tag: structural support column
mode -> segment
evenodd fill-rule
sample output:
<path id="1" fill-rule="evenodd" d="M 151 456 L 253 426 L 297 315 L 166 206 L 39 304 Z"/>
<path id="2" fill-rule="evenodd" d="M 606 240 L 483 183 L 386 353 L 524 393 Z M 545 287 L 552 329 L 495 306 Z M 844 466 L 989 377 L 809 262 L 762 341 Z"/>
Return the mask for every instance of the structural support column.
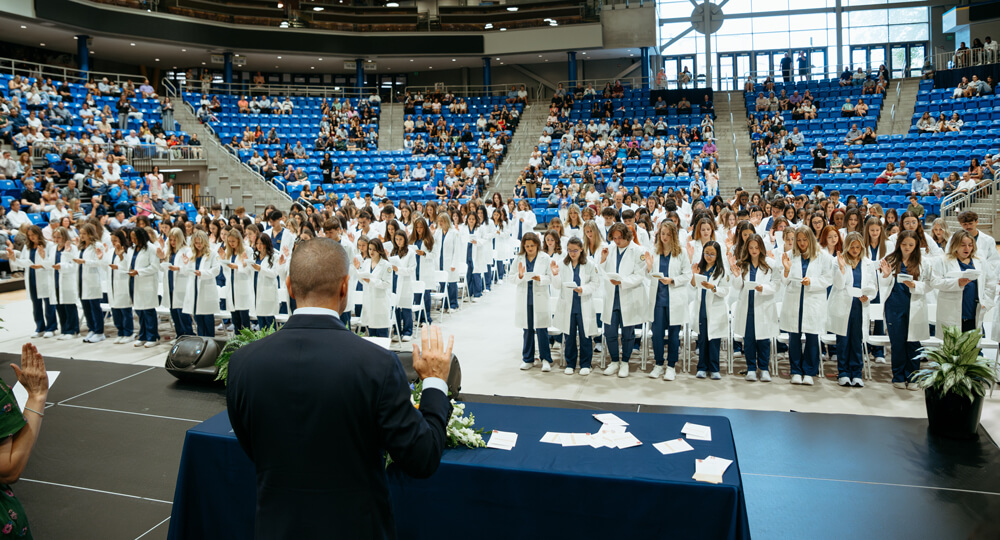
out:
<path id="1" fill-rule="evenodd" d="M 483 65 L 483 73 L 482 77 L 485 95 L 490 95 L 490 88 L 488 88 L 492 85 L 491 78 L 491 63 L 489 57 L 482 57 Z"/>
<path id="2" fill-rule="evenodd" d="M 645 90 L 650 88 L 650 47 L 640 47 L 641 57 L 640 62 L 641 78 L 641 87 Z"/>
<path id="3" fill-rule="evenodd" d="M 224 60 L 224 68 L 223 77 L 226 88 L 230 90 L 233 80 L 233 52 L 223 52 Z"/>
<path id="4" fill-rule="evenodd" d="M 843 46 L 843 24 L 842 19 L 844 14 L 843 9 L 842 0 L 837 0 L 835 6 L 836 34 L 837 71 L 838 76 L 844 69 Z M 822 78 L 826 79 L 831 76 L 828 74 L 824 74 Z"/>
<path id="5" fill-rule="evenodd" d="M 568 51 L 567 54 L 568 78 L 570 89 L 576 86 L 577 76 L 576 51 Z"/>
<path id="6" fill-rule="evenodd" d="M 89 72 L 89 48 L 88 41 L 91 37 L 87 35 L 77 35 L 78 69 L 82 72 L 87 73 Z"/>
<path id="7" fill-rule="evenodd" d="M 364 59 L 358 58 L 356 61 L 356 84 L 359 95 L 363 92 L 363 89 L 365 84 Z"/>

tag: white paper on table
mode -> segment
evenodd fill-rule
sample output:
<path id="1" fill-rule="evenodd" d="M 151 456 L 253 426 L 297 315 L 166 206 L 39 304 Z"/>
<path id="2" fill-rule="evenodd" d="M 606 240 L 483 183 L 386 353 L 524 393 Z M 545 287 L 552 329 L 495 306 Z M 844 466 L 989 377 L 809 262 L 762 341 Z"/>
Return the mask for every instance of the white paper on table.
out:
<path id="1" fill-rule="evenodd" d="M 861 289 L 857 287 L 851 287 L 850 291 L 853 298 L 859 298 L 864 295 L 863 294 Z"/>
<path id="2" fill-rule="evenodd" d="M 693 450 L 693 447 L 682 438 L 676 439 L 653 444 L 654 447 L 664 455 L 689 451 Z"/>
<path id="3" fill-rule="evenodd" d="M 517 437 L 518 437 L 517 433 L 511 432 L 506 432 L 494 430 L 491 435 L 486 447 L 496 449 L 511 450 L 516 445 Z"/>
<path id="4" fill-rule="evenodd" d="M 12 387 L 12 391 L 17 402 L 21 410 L 23 411 L 28 398 L 28 392 L 19 381 Z M 50 390 L 54 384 L 60 373 L 59 371 L 47 371 L 47 376 Z"/>
<path id="5" fill-rule="evenodd" d="M 544 443 L 557 444 L 562 444 L 564 433 L 552 432 L 546 432 L 540 440 L 540 442 Z"/>
<path id="6" fill-rule="evenodd" d="M 567 281 L 562 283 L 563 287 L 567 289 L 574 289 L 578 287 L 578 286 L 575 282 L 571 281 Z"/>
<path id="7" fill-rule="evenodd" d="M 718 484 L 723 481 L 723 475 L 725 471 L 733 461 L 711 456 L 709 456 L 702 460 L 696 460 L 695 467 L 695 472 L 692 477 L 694 480 Z"/>
<path id="8" fill-rule="evenodd" d="M 629 433 L 622 433 L 614 436 L 616 445 L 618 449 L 624 449 L 632 447 L 641 445 L 642 444 L 633 434 Z"/>
<path id="9" fill-rule="evenodd" d="M 630 425 L 629 424 L 612 413 L 603 413 L 599 414 L 594 414 L 593 417 L 604 424 L 608 424 L 624 426 Z"/>
<path id="10" fill-rule="evenodd" d="M 591 435 L 588 433 L 564 433 L 562 436 L 562 444 L 564 447 L 573 446 L 589 446 L 591 441 Z"/>
<path id="11" fill-rule="evenodd" d="M 597 434 L 604 435 L 625 433 L 627 430 L 627 425 L 609 424 L 603 424 Z"/>
<path id="12" fill-rule="evenodd" d="M 685 434 L 688 439 L 706 441 L 711 441 L 711 427 L 689 423 L 686 423 L 682 428 L 681 432 Z"/>
<path id="13" fill-rule="evenodd" d="M 908 281 L 914 281 L 913 275 L 901 273 L 897 275 L 897 282 L 902 283 Z"/>

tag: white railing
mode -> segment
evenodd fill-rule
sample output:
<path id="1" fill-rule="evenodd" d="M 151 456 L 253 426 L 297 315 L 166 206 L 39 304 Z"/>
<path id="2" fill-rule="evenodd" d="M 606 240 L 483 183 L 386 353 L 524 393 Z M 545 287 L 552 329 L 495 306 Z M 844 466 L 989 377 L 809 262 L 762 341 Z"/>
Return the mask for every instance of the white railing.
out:
<path id="1" fill-rule="evenodd" d="M 137 84 L 142 82 L 146 77 L 139 74 L 128 74 L 94 71 L 82 71 L 73 67 L 29 62 L 18 59 L 0 58 L 0 72 L 24 77 L 51 78 L 56 82 L 86 83 L 92 77 L 96 82 L 106 77 L 112 82 L 120 84 L 126 81 L 131 81 Z"/>
<path id="2" fill-rule="evenodd" d="M 966 49 L 961 51 L 937 53 L 930 55 L 925 58 L 925 64 L 929 60 L 933 69 L 938 70 L 942 70 L 957 69 L 992 64 L 1000 62 L 1000 54 L 996 49 L 977 48 L 973 49 Z"/>
<path id="3" fill-rule="evenodd" d="M 175 93 L 179 90 L 184 92 L 244 96 L 262 96 L 283 97 L 287 96 L 298 97 L 349 98 L 367 98 L 373 94 L 379 94 L 379 87 L 363 87 L 359 90 L 356 86 L 318 85 L 255 84 L 240 81 L 229 83 L 212 81 L 208 87 L 208 92 L 204 92 L 204 87 L 200 80 L 186 79 L 182 82 L 177 80 L 163 79 L 163 86 L 171 88 Z"/>
<path id="4" fill-rule="evenodd" d="M 1000 186 L 1000 180 L 994 179 L 985 179 L 976 184 L 974 188 L 967 192 L 953 192 L 945 196 L 942 200 L 940 209 L 942 218 L 951 214 L 956 215 L 969 208 L 974 204 L 986 201 L 991 202 L 992 206 L 990 215 L 994 220 L 1000 211 L 1000 194 L 998 190 Z"/>
<path id="5" fill-rule="evenodd" d="M 188 145 L 176 145 L 171 147 L 165 148 L 158 147 L 154 145 L 145 145 L 133 148 L 132 157 L 137 158 L 144 158 L 171 162 L 198 161 L 203 161 L 206 159 L 204 155 L 204 148 L 199 145 L 192 146 Z"/>
<path id="6" fill-rule="evenodd" d="M 413 94 L 419 93 L 425 96 L 439 93 L 444 94 L 449 92 L 458 97 L 472 97 L 505 96 L 512 86 L 519 89 L 523 85 L 528 93 L 528 101 L 540 99 L 542 85 L 534 86 L 521 82 L 516 83 L 483 85 L 451 85 L 439 84 L 428 86 L 407 86 L 400 92 L 395 93 L 394 99 L 402 101 L 407 91 Z"/>

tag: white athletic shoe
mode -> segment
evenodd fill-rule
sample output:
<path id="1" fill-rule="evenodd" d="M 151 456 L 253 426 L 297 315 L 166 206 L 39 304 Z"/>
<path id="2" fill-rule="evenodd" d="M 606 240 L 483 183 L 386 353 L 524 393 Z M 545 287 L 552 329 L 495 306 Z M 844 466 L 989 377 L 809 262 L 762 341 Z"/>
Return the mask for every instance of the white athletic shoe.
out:
<path id="1" fill-rule="evenodd" d="M 591 368 L 581 368 L 579 374 L 582 376 L 588 376 L 591 372 Z"/>
<path id="2" fill-rule="evenodd" d="M 647 376 L 654 379 L 662 377 L 665 371 L 663 365 L 656 365 L 653 369 Z"/>
<path id="3" fill-rule="evenodd" d="M 35 332 L 37 333 L 33 333 L 31 337 L 34 338 L 40 338 L 42 337 L 44 333 L 42 332 Z"/>
<path id="4" fill-rule="evenodd" d="M 839 377 L 838 380 L 838 385 L 841 386 L 850 386 L 851 384 L 851 380 L 850 378 L 845 376 L 846 377 Z"/>
<path id="5" fill-rule="evenodd" d="M 144 346 L 144 342 L 140 341 L 136 341 L 133 343 L 133 347 L 142 347 Z"/>
<path id="6" fill-rule="evenodd" d="M 903 382 L 893 382 L 893 387 L 896 389 L 906 389 L 906 384 Z"/>
<path id="7" fill-rule="evenodd" d="M 703 371 L 698 371 L 696 374 L 696 378 L 701 379 L 705 379 L 707 376 L 707 372 Z"/>
<path id="8" fill-rule="evenodd" d="M 756 371 L 748 371 L 746 376 L 745 378 L 746 380 L 751 382 L 755 382 L 758 380 L 757 373 Z"/>
<path id="9" fill-rule="evenodd" d="M 881 364 L 885 364 L 886 362 L 885 358 L 883 357 L 876 357 L 875 360 L 876 363 Z"/>
<path id="10" fill-rule="evenodd" d="M 97 343 L 103 341 L 107 339 L 105 334 L 101 333 L 103 334 L 95 334 L 91 337 L 90 337 L 88 342 L 91 343 Z"/>
<path id="11" fill-rule="evenodd" d="M 544 372 L 550 372 L 551 370 L 551 362 L 543 360 L 542 363 L 541 371 Z"/>
<path id="12" fill-rule="evenodd" d="M 54 337 L 54 333 L 50 331 L 48 331 L 44 333 L 42 337 L 45 338 L 50 338 Z"/>
<path id="13" fill-rule="evenodd" d="M 618 378 L 625 378 L 629 376 L 629 362 L 620 362 L 618 374 Z"/>
<path id="14" fill-rule="evenodd" d="M 804 376 L 803 379 L 802 384 L 811 386 L 814 385 L 814 381 L 812 376 Z"/>
<path id="15" fill-rule="evenodd" d="M 855 378 L 851 380 L 851 385 L 855 387 L 864 387 L 864 383 L 862 379 L 860 378 Z"/>
<path id="16" fill-rule="evenodd" d="M 797 374 L 791 376 L 791 384 L 796 385 L 801 385 L 803 381 L 802 376 Z"/>
<path id="17" fill-rule="evenodd" d="M 611 376 L 617 374 L 619 370 L 619 362 L 609 362 L 607 368 L 602 372 L 607 376 Z"/>
<path id="18" fill-rule="evenodd" d="M 921 389 L 917 384 L 913 383 L 908 383 L 906 386 L 907 390 L 914 391 L 922 390 Z"/>
<path id="19" fill-rule="evenodd" d="M 761 370 L 759 378 L 760 382 L 771 382 L 771 377 L 768 370 Z"/>
<path id="20" fill-rule="evenodd" d="M 95 334 L 93 331 L 90 331 L 84 339 L 86 341 L 92 338 Z"/>
<path id="21" fill-rule="evenodd" d="M 575 371 L 574 368 L 570 367 L 566 367 L 564 370 L 564 374 L 569 375 L 573 375 Z"/>
<path id="22" fill-rule="evenodd" d="M 77 338 L 79 334 L 61 334 L 57 339 L 57 340 L 64 341 Z"/>
<path id="23" fill-rule="evenodd" d="M 158 345 L 159 342 L 157 341 L 148 341 L 150 342 L 145 342 L 144 347 L 147 348 L 152 348 Z"/>
<path id="24" fill-rule="evenodd" d="M 712 372 L 710 375 L 710 379 L 713 380 L 721 380 L 721 374 L 718 372 Z"/>
<path id="25" fill-rule="evenodd" d="M 529 370 L 533 368 L 533 362 L 523 362 L 522 360 L 522 363 L 519 369 L 524 371 Z"/>
<path id="26" fill-rule="evenodd" d="M 665 371 L 663 378 L 666 381 L 671 381 L 675 380 L 676 376 L 676 371 L 674 367 L 670 367 L 668 366 Z"/>
<path id="27" fill-rule="evenodd" d="M 410 342 L 412 339 L 413 338 L 409 335 L 405 335 L 402 337 L 402 341 L 405 342 Z"/>
<path id="28" fill-rule="evenodd" d="M 135 336 L 124 336 L 120 339 L 122 339 L 121 343 L 124 344 L 129 343 L 135 340 Z"/>
<path id="29" fill-rule="evenodd" d="M 598 352 L 599 353 L 603 351 L 603 347 L 601 343 L 597 343 L 594 347 L 594 352 Z"/>

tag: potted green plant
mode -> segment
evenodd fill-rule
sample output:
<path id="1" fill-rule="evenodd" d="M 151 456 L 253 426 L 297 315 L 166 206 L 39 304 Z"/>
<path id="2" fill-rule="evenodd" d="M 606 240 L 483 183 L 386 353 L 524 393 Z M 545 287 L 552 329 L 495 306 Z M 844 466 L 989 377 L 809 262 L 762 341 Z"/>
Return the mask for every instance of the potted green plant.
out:
<path id="1" fill-rule="evenodd" d="M 215 364 L 217 368 L 216 382 L 220 380 L 227 384 L 228 378 L 228 368 L 231 357 L 240 348 L 265 337 L 275 332 L 277 330 L 272 326 L 256 330 L 245 328 L 235 334 L 233 338 L 228 341 L 217 358 Z"/>
<path id="2" fill-rule="evenodd" d="M 981 416 L 986 388 L 997 381 L 997 375 L 988 359 L 980 355 L 979 343 L 982 337 L 979 329 L 962 332 L 957 326 L 943 328 L 942 342 L 940 346 L 922 348 L 918 356 L 920 360 L 929 362 L 927 367 L 916 372 L 911 377 L 911 382 L 924 389 L 929 428 L 932 434 L 948 438 L 969 439 L 976 437 Z"/>

